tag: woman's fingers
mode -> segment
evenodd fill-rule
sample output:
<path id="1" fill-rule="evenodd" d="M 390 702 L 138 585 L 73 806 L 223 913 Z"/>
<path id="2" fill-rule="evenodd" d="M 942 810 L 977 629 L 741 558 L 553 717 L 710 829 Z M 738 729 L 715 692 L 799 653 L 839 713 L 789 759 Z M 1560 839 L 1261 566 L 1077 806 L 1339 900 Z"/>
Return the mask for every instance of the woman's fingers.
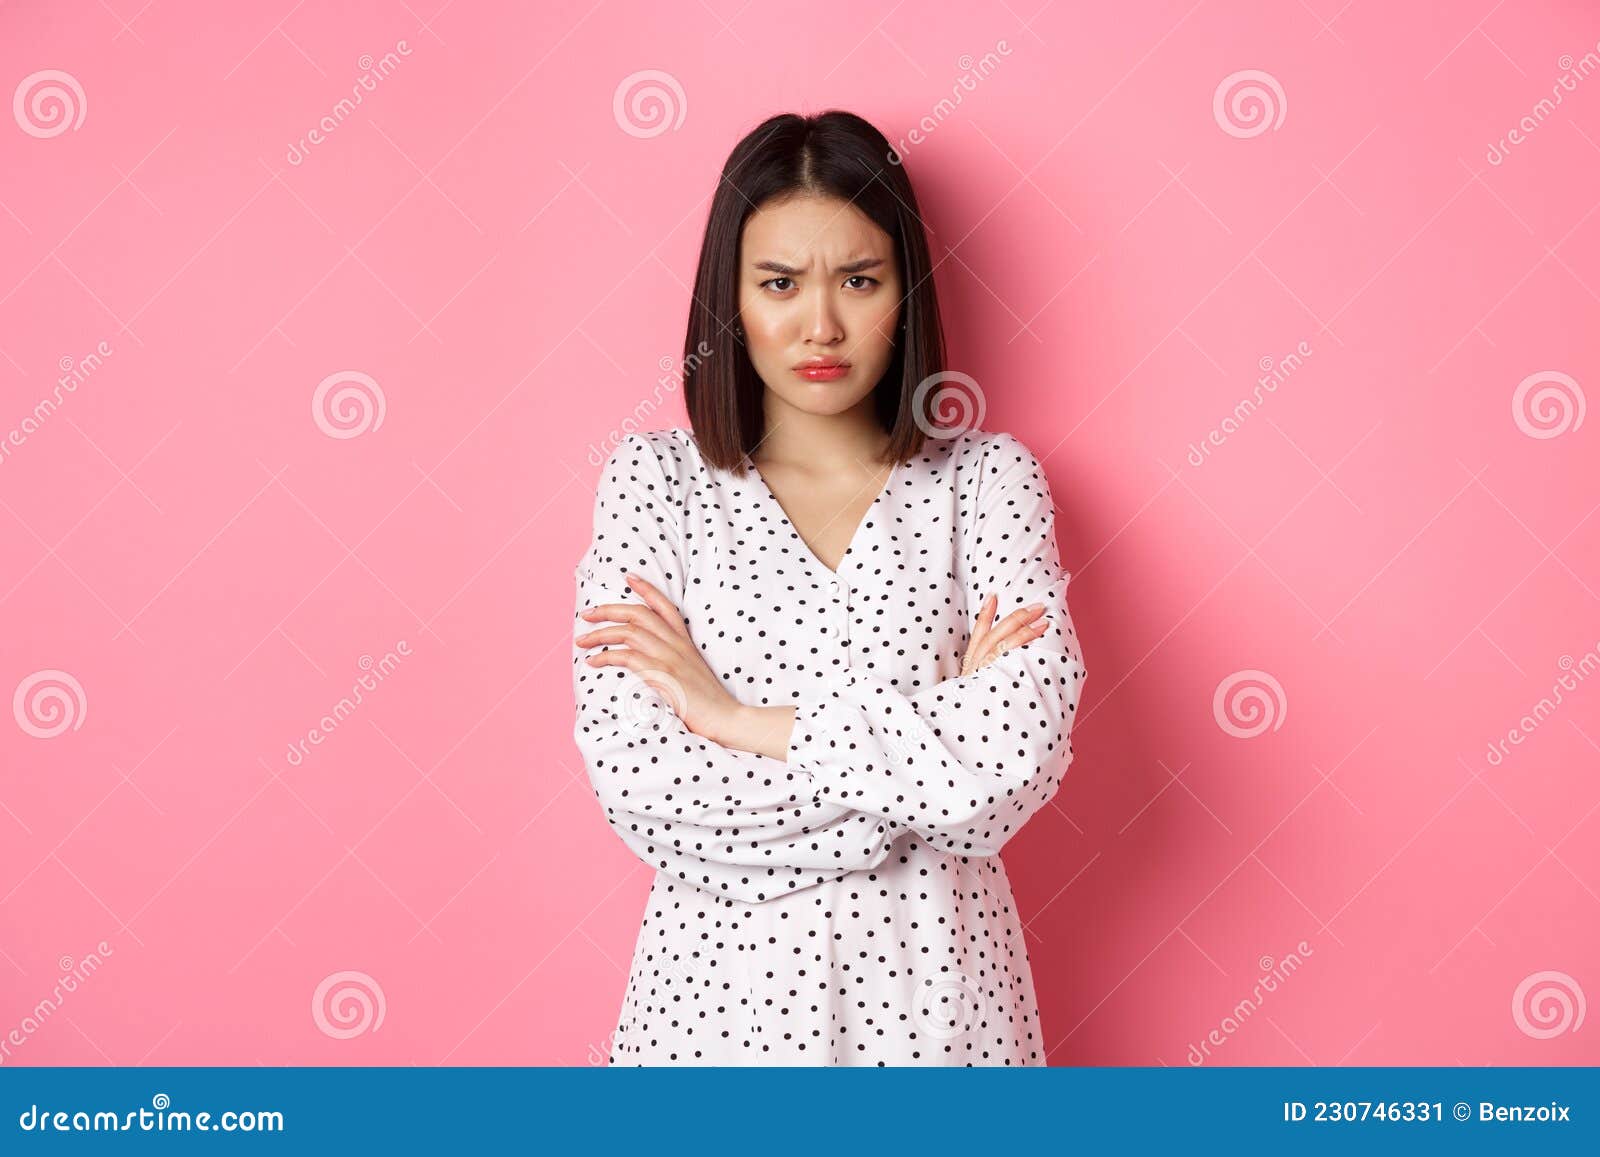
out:
<path id="1" fill-rule="evenodd" d="M 1044 613 L 1044 605 L 1036 603 L 1024 607 L 1006 616 L 987 637 L 986 646 L 1029 625 Z"/>
<path id="2" fill-rule="evenodd" d="M 981 604 L 969 642 L 963 659 L 962 674 L 968 674 L 972 670 L 975 658 L 982 650 L 997 608 L 997 596 L 991 593 L 987 595 Z"/>
<path id="3" fill-rule="evenodd" d="M 991 592 L 980 607 L 977 618 L 976 631 L 977 636 L 980 640 L 985 637 L 993 627 L 998 604 L 998 596 Z"/>
<path id="4" fill-rule="evenodd" d="M 992 646 L 981 660 L 979 666 L 985 665 L 1008 651 L 1024 645 L 1040 637 L 1048 631 L 1050 625 L 1047 619 L 1011 631 L 1007 637 Z"/>
<path id="5" fill-rule="evenodd" d="M 605 627 L 578 637 L 575 641 L 576 645 L 585 649 L 604 645 L 623 646 L 660 662 L 666 659 L 671 650 L 670 642 L 663 640 L 657 635 L 642 628 L 630 625 Z"/>
<path id="6" fill-rule="evenodd" d="M 630 573 L 627 577 L 630 588 L 644 600 L 643 604 L 619 603 L 602 604 L 583 610 L 581 617 L 592 621 L 607 620 L 618 625 L 607 625 L 577 636 L 574 641 L 580 649 L 608 645 L 626 647 L 627 652 L 606 651 L 585 657 L 592 666 L 620 665 L 632 668 L 643 659 L 656 665 L 667 664 L 690 636 L 679 610 L 658 588 L 641 577 Z"/>
<path id="7" fill-rule="evenodd" d="M 969 642 L 962 673 L 968 674 L 977 669 L 992 658 L 997 644 L 1009 635 L 1024 618 L 1026 612 L 1037 612 L 1038 606 L 1024 608 L 996 624 L 998 595 L 990 593 L 981 606 L 973 636 Z"/>
<path id="8" fill-rule="evenodd" d="M 976 655 L 992 650 L 997 644 L 1015 632 L 1025 627 L 1043 613 L 1043 604 L 1032 604 L 1010 614 L 979 636 L 975 636 L 973 643 L 969 644 L 969 652 Z"/>
<path id="9" fill-rule="evenodd" d="M 643 604 L 615 603 L 597 605 L 582 611 L 580 617 L 592 621 L 608 620 L 623 623 L 631 623 L 669 643 L 675 643 L 679 637 L 670 626 L 652 607 Z"/>
<path id="10" fill-rule="evenodd" d="M 629 574 L 628 579 L 629 584 L 675 633 L 686 639 L 690 637 L 680 609 L 664 594 L 655 586 L 640 576 Z"/>
<path id="11" fill-rule="evenodd" d="M 967 658 L 963 665 L 962 674 L 969 674 L 983 667 L 1007 651 L 1039 637 L 1049 630 L 1049 620 L 1044 618 L 1044 604 L 1031 604 L 1009 615 L 985 635 L 978 646 L 969 648 Z"/>
<path id="12" fill-rule="evenodd" d="M 599 652 L 585 657 L 585 662 L 594 667 L 613 666 L 621 666 L 631 670 L 648 669 L 654 664 L 632 649 L 622 649 Z"/>

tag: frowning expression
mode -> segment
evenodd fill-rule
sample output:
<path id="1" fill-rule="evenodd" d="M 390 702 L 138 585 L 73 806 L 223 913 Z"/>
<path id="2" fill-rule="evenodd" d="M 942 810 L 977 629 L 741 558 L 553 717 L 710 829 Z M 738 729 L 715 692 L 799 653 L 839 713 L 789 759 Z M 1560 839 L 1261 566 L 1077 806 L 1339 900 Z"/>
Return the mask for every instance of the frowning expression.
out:
<path id="1" fill-rule="evenodd" d="M 741 242 L 740 317 L 751 362 L 765 385 L 794 407 L 812 413 L 836 413 L 851 408 L 872 392 L 893 359 L 903 288 L 892 238 L 850 202 L 814 194 L 798 194 L 765 204 L 746 219 Z"/>

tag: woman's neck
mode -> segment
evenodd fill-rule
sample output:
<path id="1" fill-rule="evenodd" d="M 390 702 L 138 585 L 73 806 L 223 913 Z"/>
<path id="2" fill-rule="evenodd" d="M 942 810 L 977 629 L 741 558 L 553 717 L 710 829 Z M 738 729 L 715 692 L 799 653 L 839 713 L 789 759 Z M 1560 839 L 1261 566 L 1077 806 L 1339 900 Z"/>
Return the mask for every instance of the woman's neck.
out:
<path id="1" fill-rule="evenodd" d="M 751 456 L 754 461 L 787 464 L 801 463 L 820 472 L 831 473 L 879 461 L 889 442 L 889 436 L 878 422 L 871 394 L 851 410 L 831 415 L 818 415 L 786 406 L 768 391 L 765 408 L 766 422 L 762 439 Z"/>

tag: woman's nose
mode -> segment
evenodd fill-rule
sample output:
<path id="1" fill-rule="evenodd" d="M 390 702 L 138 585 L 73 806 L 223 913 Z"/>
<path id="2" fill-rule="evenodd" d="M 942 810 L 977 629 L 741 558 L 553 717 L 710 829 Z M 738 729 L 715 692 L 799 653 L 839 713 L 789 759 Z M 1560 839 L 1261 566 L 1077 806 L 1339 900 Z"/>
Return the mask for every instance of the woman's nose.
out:
<path id="1" fill-rule="evenodd" d="M 822 294 L 811 304 L 807 322 L 807 337 L 814 341 L 825 343 L 839 340 L 844 335 L 832 301 L 826 294 Z"/>

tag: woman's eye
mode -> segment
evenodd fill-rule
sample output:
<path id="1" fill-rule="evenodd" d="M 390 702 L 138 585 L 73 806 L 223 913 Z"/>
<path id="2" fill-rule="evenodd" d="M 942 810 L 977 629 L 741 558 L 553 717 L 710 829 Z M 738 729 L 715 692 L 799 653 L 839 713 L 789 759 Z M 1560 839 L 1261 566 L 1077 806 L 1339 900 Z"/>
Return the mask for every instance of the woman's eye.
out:
<path id="1" fill-rule="evenodd" d="M 785 275 L 765 280 L 758 284 L 765 289 L 769 287 L 778 292 L 784 292 L 793 285 L 792 279 Z M 865 283 L 860 285 L 850 286 L 852 288 L 864 289 L 872 285 L 881 284 L 878 280 L 865 275 L 853 275 L 845 280 L 848 287 L 851 282 Z"/>

